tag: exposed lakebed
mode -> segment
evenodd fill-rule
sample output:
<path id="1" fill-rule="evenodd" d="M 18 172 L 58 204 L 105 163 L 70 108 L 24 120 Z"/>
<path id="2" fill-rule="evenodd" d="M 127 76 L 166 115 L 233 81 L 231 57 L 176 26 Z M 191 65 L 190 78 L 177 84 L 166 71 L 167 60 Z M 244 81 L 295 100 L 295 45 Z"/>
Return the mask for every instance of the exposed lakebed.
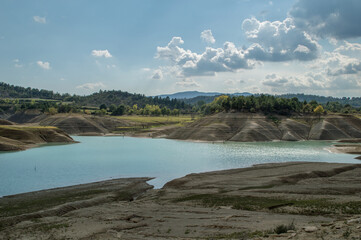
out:
<path id="1" fill-rule="evenodd" d="M 255 164 L 275 162 L 302 161 L 334 162 L 349 163 L 361 163 L 355 159 L 353 155 L 332 153 L 324 149 L 332 146 L 333 142 L 319 141 L 289 142 L 269 142 L 247 143 L 232 142 L 222 143 L 200 143 L 160 139 L 133 138 L 127 137 L 84 137 L 74 136 L 74 140 L 82 142 L 80 144 L 62 145 L 53 146 L 49 145 L 20 152 L 0 153 L 0 196 L 71 185 L 124 177 L 155 177 L 149 183 L 158 188 L 163 186 L 167 181 L 192 173 L 226 169 L 248 167 Z"/>

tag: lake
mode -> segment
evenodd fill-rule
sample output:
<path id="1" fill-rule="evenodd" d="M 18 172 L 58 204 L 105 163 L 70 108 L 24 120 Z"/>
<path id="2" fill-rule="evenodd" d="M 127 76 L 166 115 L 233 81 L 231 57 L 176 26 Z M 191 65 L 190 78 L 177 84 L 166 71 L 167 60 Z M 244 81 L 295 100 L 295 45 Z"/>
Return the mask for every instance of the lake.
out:
<path id="1" fill-rule="evenodd" d="M 154 139 L 123 137 L 86 137 L 74 136 L 73 138 L 82 143 L 65 145 L 48 145 L 19 152 L 12 152 L 0 153 L 0 196 L 64 186 L 125 177 L 156 177 L 149 182 L 157 188 L 162 187 L 167 181 L 192 173 L 226 169 L 248 167 L 255 164 L 275 162 L 302 161 L 338 162 L 347 163 L 361 163 L 352 155 L 331 153 L 325 149 L 333 144 L 332 142 L 320 141 L 288 142 L 236 143 L 232 142 L 226 143 L 199 143 L 162 139 Z"/>

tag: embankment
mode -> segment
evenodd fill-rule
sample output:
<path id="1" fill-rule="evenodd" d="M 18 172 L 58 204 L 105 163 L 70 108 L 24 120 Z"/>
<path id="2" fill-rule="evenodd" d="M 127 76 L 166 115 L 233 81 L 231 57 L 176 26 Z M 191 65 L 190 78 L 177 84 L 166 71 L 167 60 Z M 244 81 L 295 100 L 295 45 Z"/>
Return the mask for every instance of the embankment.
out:
<path id="1" fill-rule="evenodd" d="M 258 165 L 248 168 L 193 174 L 171 181 L 161 189 L 154 189 L 146 183 L 150 178 L 118 179 L 102 182 L 17 195 L 0 198 L 0 239 L 115 239 L 275 239 L 279 240 L 294 239 L 306 239 L 310 240 L 323 239 L 359 239 L 361 232 L 360 225 L 361 221 L 360 185 L 361 165 L 327 163 L 289 162 Z"/>
<path id="2" fill-rule="evenodd" d="M 361 119 L 355 117 L 350 115 L 329 115 L 320 117 L 312 116 L 301 116 L 289 118 L 279 116 L 275 117 L 270 117 L 260 114 L 238 113 L 219 113 L 214 115 L 202 118 L 186 126 L 176 129 L 167 134 L 167 138 L 171 139 L 190 140 L 213 141 L 233 141 L 244 142 L 281 140 L 286 141 L 315 140 L 333 140 L 361 138 Z"/>
<path id="3" fill-rule="evenodd" d="M 75 142 L 68 134 L 61 130 L 55 127 L 41 127 L 35 126 L 13 125 L 0 125 L 0 151 L 13 151 L 24 150 L 30 147 L 34 146 L 38 144 L 53 143 L 73 143 Z"/>

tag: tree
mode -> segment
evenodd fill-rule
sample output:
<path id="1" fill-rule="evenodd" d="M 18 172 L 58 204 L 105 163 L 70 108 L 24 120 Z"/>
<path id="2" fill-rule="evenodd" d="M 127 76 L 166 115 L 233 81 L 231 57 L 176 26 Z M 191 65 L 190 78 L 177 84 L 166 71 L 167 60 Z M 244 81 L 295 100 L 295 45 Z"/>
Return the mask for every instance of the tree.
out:
<path id="1" fill-rule="evenodd" d="M 124 105 L 120 105 L 115 109 L 117 110 L 113 111 L 111 115 L 116 116 L 120 116 L 124 114 L 125 110 L 125 106 Z"/>
<path id="2" fill-rule="evenodd" d="M 322 114 L 324 113 L 324 107 L 323 109 L 322 105 L 319 105 L 313 110 L 314 112 L 315 113 L 318 115 L 319 115 L 319 120 L 321 115 Z"/>
<path id="3" fill-rule="evenodd" d="M 114 112 L 117 108 L 118 107 L 114 104 L 111 104 L 109 108 L 110 113 L 111 112 Z"/>
<path id="4" fill-rule="evenodd" d="M 100 110 L 105 109 L 106 111 L 107 107 L 105 104 L 101 104 L 99 108 Z"/>
<path id="5" fill-rule="evenodd" d="M 55 115 L 57 113 L 57 109 L 55 107 L 51 107 L 48 109 L 48 113 L 51 115 Z"/>

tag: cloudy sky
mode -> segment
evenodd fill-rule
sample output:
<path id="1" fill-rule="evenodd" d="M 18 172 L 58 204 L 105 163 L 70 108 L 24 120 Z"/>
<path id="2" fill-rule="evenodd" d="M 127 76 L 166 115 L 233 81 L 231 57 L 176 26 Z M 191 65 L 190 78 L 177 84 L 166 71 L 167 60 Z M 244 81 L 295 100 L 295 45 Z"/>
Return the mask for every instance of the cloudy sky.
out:
<path id="1" fill-rule="evenodd" d="M 0 81 L 12 84 L 80 94 L 87 94 L 95 91 L 116 89 L 150 95 L 192 90 L 203 91 L 269 93 L 273 94 L 288 93 L 301 93 L 338 96 L 361 96 L 361 0 L 355 0 L 196 0 L 108 0 L 104 1 L 66 0 L 2 0 L 0 4 Z"/>

